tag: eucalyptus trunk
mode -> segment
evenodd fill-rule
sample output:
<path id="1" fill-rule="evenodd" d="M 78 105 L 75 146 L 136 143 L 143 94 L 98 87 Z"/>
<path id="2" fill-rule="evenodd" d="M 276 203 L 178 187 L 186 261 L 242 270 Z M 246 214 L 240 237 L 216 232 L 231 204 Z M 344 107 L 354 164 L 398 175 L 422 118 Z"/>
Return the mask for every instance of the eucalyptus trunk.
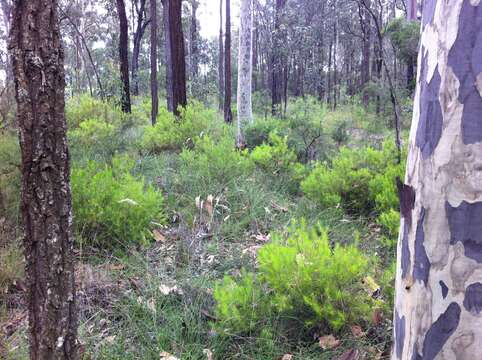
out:
<path id="1" fill-rule="evenodd" d="M 131 102 L 130 95 L 129 74 L 128 49 L 128 22 L 125 8 L 125 4 L 124 0 L 117 0 L 116 2 L 119 21 L 119 52 L 120 70 L 120 74 L 122 85 L 121 105 L 123 112 L 127 113 L 131 113 Z"/>
<path id="2" fill-rule="evenodd" d="M 392 359 L 455 360 L 481 359 L 482 354 L 482 142 L 482 125 L 480 118 L 482 111 L 482 42 L 482 8 L 478 1 L 464 0 L 445 1 L 427 0 L 424 4 L 422 23 L 422 34 L 418 65 L 418 74 L 405 183 L 400 185 L 402 219 L 398 246 L 394 326 L 395 338 Z"/>
<path id="3" fill-rule="evenodd" d="M 14 3 L 10 43 L 17 102 L 17 116 L 22 160 L 21 164 L 22 184 L 21 208 L 24 236 L 27 291 L 26 298 L 29 314 L 30 358 L 34 360 L 67 359 L 78 359 L 77 324 L 75 304 L 74 265 L 72 226 L 72 211 L 70 185 L 70 166 L 66 132 L 64 56 L 61 43 L 58 14 L 58 2 L 54 0 L 19 1 Z"/>
<path id="4" fill-rule="evenodd" d="M 253 122 L 252 105 L 252 100 L 251 96 L 252 90 L 252 47 L 253 33 L 252 29 L 253 25 L 253 0 L 241 0 L 240 5 L 240 22 L 239 35 L 238 58 L 238 77 L 237 100 L 237 147 L 244 147 L 244 139 L 242 131 L 244 124 Z"/>

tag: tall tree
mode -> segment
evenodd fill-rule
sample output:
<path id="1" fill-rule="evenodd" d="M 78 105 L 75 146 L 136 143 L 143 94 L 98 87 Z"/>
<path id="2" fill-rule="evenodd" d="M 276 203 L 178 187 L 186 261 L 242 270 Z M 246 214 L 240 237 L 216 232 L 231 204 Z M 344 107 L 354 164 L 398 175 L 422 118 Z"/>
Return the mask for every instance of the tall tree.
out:
<path id="1" fill-rule="evenodd" d="M 150 26 L 150 63 L 151 69 L 150 76 L 151 98 L 151 121 L 152 125 L 155 125 L 158 113 L 158 93 L 157 70 L 157 42 L 158 38 L 157 33 L 157 0 L 150 0 L 150 15 L 151 19 Z"/>
<path id="2" fill-rule="evenodd" d="M 127 19 L 124 0 L 116 0 L 117 11 L 119 20 L 119 51 L 120 71 L 121 81 L 123 86 L 122 91 L 122 96 L 121 101 L 122 111 L 127 113 L 131 113 L 131 108 L 129 72 L 128 51 L 128 21 Z"/>
<path id="3" fill-rule="evenodd" d="M 168 48 L 166 52 L 166 62 L 168 77 L 167 85 L 168 99 L 168 109 L 179 116 L 179 106 L 187 106 L 186 85 L 186 71 L 185 54 L 184 37 L 182 29 L 182 0 L 163 0 L 166 28 L 166 47 Z"/>
<path id="4" fill-rule="evenodd" d="M 70 169 L 66 130 L 64 94 L 65 84 L 63 51 L 61 46 L 57 0 L 17 0 L 14 4 L 10 46 L 16 91 L 17 115 L 20 133 L 22 185 L 21 208 L 24 233 L 24 245 L 28 291 L 27 297 L 29 313 L 30 345 L 30 355 L 33 360 L 64 359 L 77 359 L 77 326 L 75 304 L 71 197 L 70 190 Z"/>
<path id="5" fill-rule="evenodd" d="M 224 99 L 224 120 L 227 124 L 232 122 L 231 97 L 232 90 L 231 75 L 231 21 L 230 0 L 226 0 L 225 4 L 226 4 L 225 34 L 224 59 L 224 90 L 225 94 Z"/>
<path id="6" fill-rule="evenodd" d="M 219 102 L 219 109 L 221 112 L 224 108 L 224 55 L 223 32 L 223 0 L 220 0 L 220 18 L 219 41 L 219 47 L 218 70 L 218 80 Z"/>
<path id="7" fill-rule="evenodd" d="M 238 57 L 238 76 L 237 99 L 237 146 L 241 148 L 244 144 L 242 129 L 245 122 L 252 123 L 253 121 L 251 91 L 252 93 L 252 47 L 253 33 L 252 29 L 253 25 L 253 0 L 241 0 L 240 5 L 240 21 L 239 34 Z"/>
<path id="8" fill-rule="evenodd" d="M 5 33 L 7 37 L 10 32 L 10 27 L 12 11 L 12 1 L 10 0 L 0 0 L 1 10 L 2 10 Z M 10 83 L 12 79 L 12 75 L 11 62 L 9 58 L 9 54 L 7 52 L 6 57 L 7 55 L 6 64 L 6 83 L 8 84 Z"/>
<path id="9" fill-rule="evenodd" d="M 448 360 L 479 359 L 482 352 L 482 223 L 481 167 L 482 126 L 480 119 L 482 108 L 479 81 L 482 65 L 480 60 L 482 28 L 482 6 L 468 0 L 444 1 L 429 0 L 424 3 L 422 22 L 422 34 L 418 68 L 417 90 L 414 105 L 414 119 L 411 130 L 405 184 L 400 186 L 402 220 L 398 246 L 395 311 L 394 321 L 395 339 L 392 359 L 443 359 Z"/>
<path id="10" fill-rule="evenodd" d="M 139 93 L 139 82 L 138 78 L 139 66 L 139 59 L 142 41 L 145 31 L 150 21 L 149 19 L 146 19 L 146 0 L 134 0 L 133 5 L 135 9 L 136 19 L 136 25 L 134 34 L 133 39 L 133 46 L 131 66 L 132 88 L 132 94 L 137 96 Z"/>

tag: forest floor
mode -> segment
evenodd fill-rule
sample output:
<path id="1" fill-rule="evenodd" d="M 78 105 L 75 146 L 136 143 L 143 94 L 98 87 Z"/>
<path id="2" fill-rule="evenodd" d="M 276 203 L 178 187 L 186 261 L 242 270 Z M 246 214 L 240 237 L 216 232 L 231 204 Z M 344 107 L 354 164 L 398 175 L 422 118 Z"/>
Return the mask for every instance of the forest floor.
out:
<path id="1" fill-rule="evenodd" d="M 206 130 L 213 138 L 221 131 L 223 139 L 217 139 L 206 160 L 195 149 L 165 150 L 154 153 L 144 151 L 139 140 L 143 134 L 135 126 L 122 129 L 122 144 L 95 143 L 90 153 L 72 140 L 73 167 L 80 167 L 92 158 L 109 164 L 104 155 L 107 146 L 114 146 L 115 157 L 123 153 L 136 162 L 131 172 L 162 193 L 165 200 L 164 221 L 149 229 L 153 239 L 147 244 L 132 244 L 113 249 L 96 245 L 88 236 L 77 230 L 76 274 L 79 338 L 84 359 L 207 359 L 279 359 L 286 360 L 307 359 L 389 359 L 391 337 L 391 313 L 372 312 L 372 318 L 362 324 L 346 324 L 342 333 L 315 327 L 302 336 L 274 328 L 269 331 L 226 334 L 219 333 L 219 321 L 214 292 L 223 277 L 241 278 L 246 271 L 258 271 L 257 253 L 262 247 L 272 242 L 272 232 L 286 234 L 293 219 L 304 219 L 309 226 L 319 224 L 327 228 L 331 244 L 356 244 L 359 249 L 376 260 L 379 273 L 393 261 L 393 246 L 389 251 L 384 243 L 384 230 L 373 217 L 344 211 L 341 207 L 322 207 L 298 189 L 291 190 L 292 179 L 278 170 L 250 167 L 237 174 L 229 175 L 230 168 L 225 166 L 234 160 L 215 147 L 233 134 L 232 130 Z M 1 299 L 0 316 L 0 357 L 7 359 L 28 359 L 28 323 L 24 296 L 26 289 L 19 260 L 20 253 L 17 245 L 2 245 L 0 280 Z M 353 120 L 348 124 L 343 144 L 356 149 L 368 143 L 379 143 L 386 135 L 355 126 Z M 12 220 L 4 217 L 1 235 L 12 244 L 18 244 L 18 230 L 11 231 Z M 339 144 L 328 149 L 325 141 L 317 141 L 316 157 L 329 159 L 337 153 Z M 347 111 L 332 114 L 335 123 L 360 116 Z M 316 119 L 326 113 L 317 107 L 310 116 Z M 308 139 L 298 139 L 294 146 L 306 144 Z M 135 149 L 124 146 L 135 138 Z M 92 114 L 80 114 L 81 120 L 89 119 Z M 260 133 L 267 138 L 266 130 L 256 130 Z M 298 114 L 294 105 L 293 118 Z"/>

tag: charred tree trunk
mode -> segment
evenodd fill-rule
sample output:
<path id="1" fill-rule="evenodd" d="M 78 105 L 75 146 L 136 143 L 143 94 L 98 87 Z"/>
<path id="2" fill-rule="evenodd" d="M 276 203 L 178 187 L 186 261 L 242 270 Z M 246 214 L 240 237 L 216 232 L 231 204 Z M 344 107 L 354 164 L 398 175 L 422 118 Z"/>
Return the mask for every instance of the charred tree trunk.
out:
<path id="1" fill-rule="evenodd" d="M 158 39 L 157 28 L 158 24 L 157 17 L 157 0 L 150 0 L 150 15 L 151 19 L 150 26 L 150 61 L 151 71 L 150 76 L 151 98 L 151 121 L 152 125 L 155 125 L 157 119 L 158 111 L 158 96 L 157 65 L 157 43 Z"/>
<path id="2" fill-rule="evenodd" d="M 220 18 L 219 41 L 219 55 L 218 62 L 219 60 L 218 67 L 218 80 L 219 102 L 219 110 L 222 111 L 224 110 L 224 55 L 223 32 L 223 9 L 222 5 L 224 1 L 220 0 Z"/>
<path id="3" fill-rule="evenodd" d="M 129 75 L 128 52 L 128 22 L 126 14 L 125 5 L 124 0 L 117 0 L 116 2 L 118 15 L 119 19 L 119 50 L 120 72 L 121 81 L 123 86 L 122 91 L 121 101 L 122 111 L 126 113 L 130 113 L 131 111 L 130 87 L 129 82 Z"/>
<path id="4" fill-rule="evenodd" d="M 237 148 L 243 148 L 245 143 L 242 131 L 245 123 L 253 123 L 251 91 L 252 93 L 252 49 L 253 33 L 252 29 L 253 23 L 253 0 L 241 0 L 240 7 L 240 21 L 238 55 L 238 77 L 237 100 Z"/>
<path id="5" fill-rule="evenodd" d="M 429 0 L 424 3 L 421 43 L 418 66 L 418 75 L 405 184 L 400 186 L 402 220 L 398 246 L 394 326 L 395 338 L 392 360 L 433 359 L 456 360 L 479 359 L 482 353 L 482 225 L 481 166 L 482 126 L 480 119 L 482 100 L 480 93 L 480 77 L 482 66 L 480 59 L 482 28 L 482 7 L 477 3 L 467 0 L 444 2 Z"/>
<path id="6" fill-rule="evenodd" d="M 145 20 L 146 11 L 145 7 L 146 3 L 146 0 L 140 0 L 139 6 L 137 2 L 138 1 L 134 1 L 135 5 L 136 17 L 136 29 L 134 33 L 133 45 L 132 60 L 131 68 L 132 88 L 132 94 L 136 96 L 139 95 L 139 83 L 138 79 L 139 63 L 139 58 L 141 47 L 143 37 L 146 29 L 149 22 Z"/>
<path id="7" fill-rule="evenodd" d="M 227 124 L 232 122 L 231 97 L 232 88 L 231 79 L 231 33 L 230 4 L 230 0 L 226 0 L 226 16 L 225 33 L 225 37 L 224 62 L 225 74 L 224 79 L 225 85 L 224 108 L 224 120 Z"/>
<path id="8" fill-rule="evenodd" d="M 75 301 L 73 239 L 71 226 L 72 218 L 69 153 L 67 144 L 64 93 L 65 88 L 64 61 L 57 13 L 58 3 L 54 0 L 15 1 L 10 42 L 17 102 L 17 119 L 20 131 L 22 186 L 21 208 L 24 234 L 24 247 L 26 263 L 27 298 L 29 314 L 30 346 L 30 358 L 36 360 L 63 359 L 77 359 L 77 325 Z"/>

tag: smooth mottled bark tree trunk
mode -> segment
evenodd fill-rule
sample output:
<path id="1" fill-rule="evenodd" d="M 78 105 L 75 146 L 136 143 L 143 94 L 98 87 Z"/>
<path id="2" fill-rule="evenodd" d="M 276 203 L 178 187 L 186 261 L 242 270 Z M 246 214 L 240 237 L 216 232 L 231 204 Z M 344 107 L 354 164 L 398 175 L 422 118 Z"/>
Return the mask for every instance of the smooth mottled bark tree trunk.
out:
<path id="1" fill-rule="evenodd" d="M 124 0 L 116 0 L 117 9 L 119 20 L 119 52 L 120 70 L 120 74 L 122 85 L 121 107 L 123 112 L 130 113 L 131 111 L 130 87 L 129 74 L 128 51 L 128 21 L 127 19 Z"/>
<path id="2" fill-rule="evenodd" d="M 218 80 L 219 102 L 219 110 L 222 111 L 224 110 L 224 55 L 223 32 L 223 9 L 222 5 L 224 1 L 220 0 L 220 18 L 219 41 L 219 47 L 218 70 Z"/>
<path id="3" fill-rule="evenodd" d="M 224 99 L 224 121 L 227 123 L 232 123 L 231 96 L 232 91 L 231 76 L 231 27 L 230 0 L 226 0 L 226 17 L 225 30 L 224 63 L 225 76 L 224 77 L 224 90 L 225 94 Z"/>
<path id="4" fill-rule="evenodd" d="M 10 45 L 16 92 L 17 116 L 20 132 L 22 186 L 21 207 L 24 235 L 24 247 L 26 264 L 27 299 L 29 314 L 30 346 L 30 358 L 36 360 L 65 359 L 77 359 L 77 326 L 75 304 L 74 266 L 71 199 L 69 178 L 70 174 L 69 156 L 67 143 L 64 95 L 65 84 L 63 51 L 61 45 L 57 12 L 58 2 L 54 0 L 16 0 L 14 6 Z"/>
<path id="5" fill-rule="evenodd" d="M 157 17 L 157 0 L 150 0 L 150 15 L 151 19 L 150 26 L 150 64 L 151 68 L 150 77 L 151 99 L 151 121 L 152 125 L 155 125 L 157 119 L 158 111 L 158 91 L 157 68 L 157 43 L 158 39 L 157 28 L 158 24 Z"/>
<path id="6" fill-rule="evenodd" d="M 394 326 L 395 336 L 392 360 L 424 359 L 467 360 L 482 358 L 482 178 L 481 174 L 482 154 L 482 93 L 482 7 L 478 2 L 467 0 L 443 1 L 429 0 L 424 3 L 421 44 L 418 65 L 418 74 L 405 183 L 400 189 L 402 219 L 398 246 Z"/>
<path id="7" fill-rule="evenodd" d="M 252 29 L 253 25 L 253 0 L 241 0 L 240 5 L 240 21 L 239 34 L 238 57 L 237 112 L 237 144 L 238 148 L 244 147 L 244 139 L 242 131 L 245 123 L 253 123 L 252 104 L 252 47 L 253 33 Z"/>
<path id="8" fill-rule="evenodd" d="M 179 106 L 185 107 L 187 105 L 186 84 L 186 71 L 185 52 L 184 37 L 182 29 L 182 0 L 163 0 L 165 10 L 166 34 L 166 45 L 169 49 L 166 52 L 168 72 L 168 90 L 168 109 L 179 116 Z"/>

